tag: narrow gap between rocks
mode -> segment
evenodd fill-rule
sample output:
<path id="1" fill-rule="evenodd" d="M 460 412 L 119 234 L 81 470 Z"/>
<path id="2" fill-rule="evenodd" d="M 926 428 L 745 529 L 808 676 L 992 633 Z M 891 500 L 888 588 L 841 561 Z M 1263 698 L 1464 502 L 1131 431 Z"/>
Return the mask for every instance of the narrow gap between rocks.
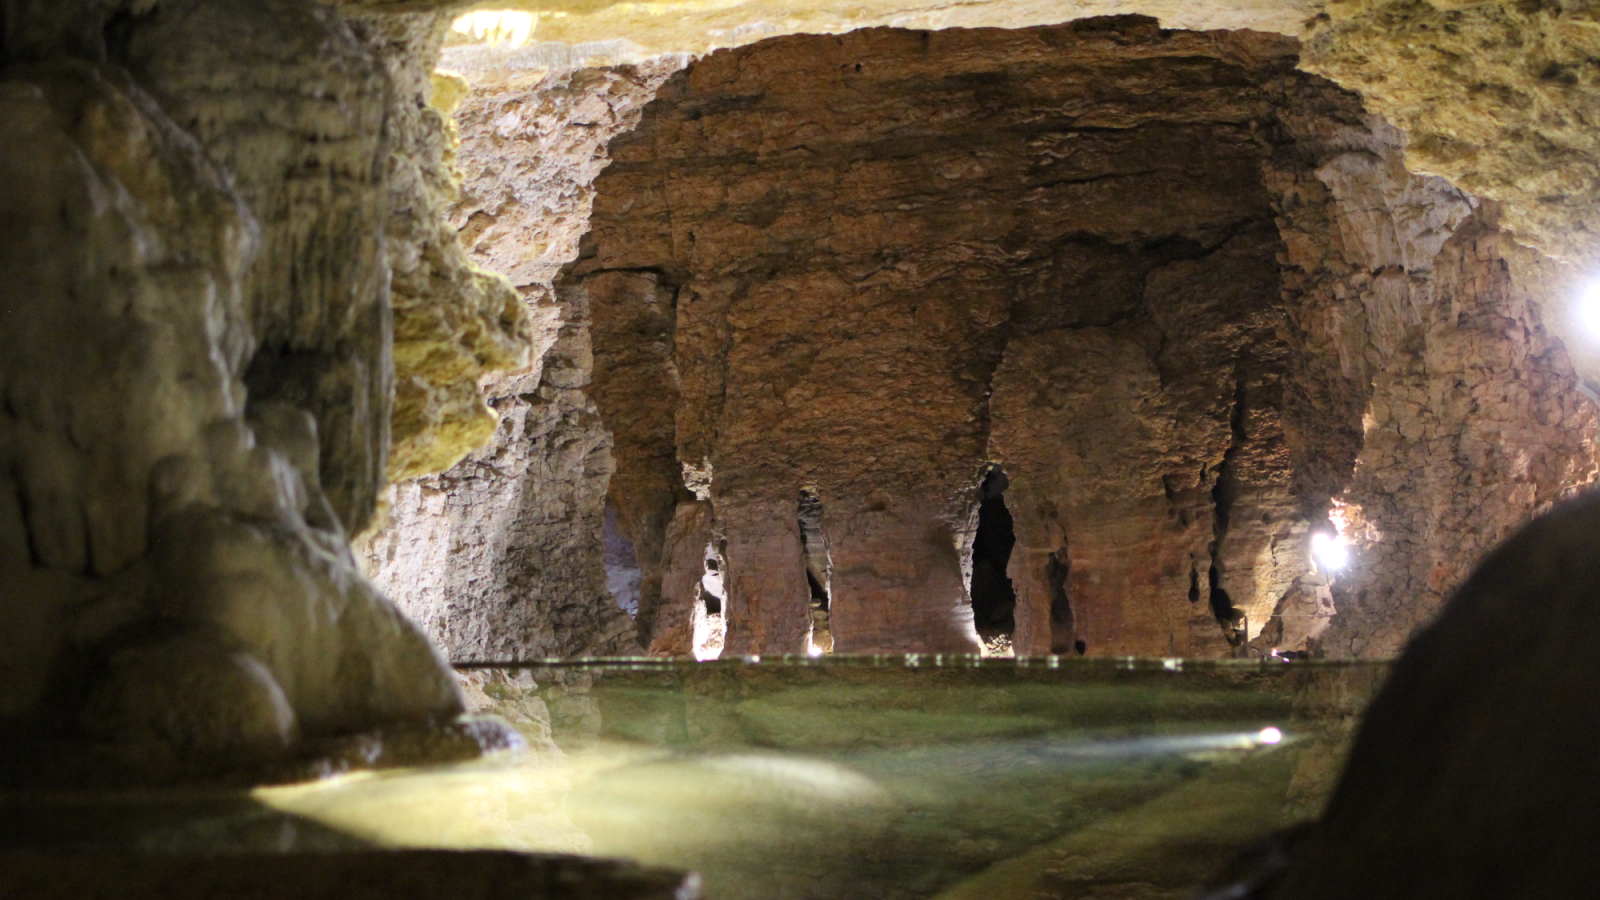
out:
<path id="1" fill-rule="evenodd" d="M 807 653 L 815 657 L 833 653 L 833 642 L 830 619 L 830 595 L 831 563 L 826 538 L 822 528 L 822 505 L 819 492 L 811 488 L 800 491 L 797 514 L 809 596 L 809 612 L 811 631 Z"/>
<path id="2" fill-rule="evenodd" d="M 990 655 L 1011 655 L 1015 625 L 1014 613 L 1016 602 L 1015 590 L 1007 570 L 1016 539 L 1013 519 L 1003 499 L 1003 493 L 1009 485 L 1009 479 L 1001 468 L 997 466 L 988 471 L 981 485 L 978 524 L 973 544 L 973 565 L 970 592 L 976 630 Z"/>

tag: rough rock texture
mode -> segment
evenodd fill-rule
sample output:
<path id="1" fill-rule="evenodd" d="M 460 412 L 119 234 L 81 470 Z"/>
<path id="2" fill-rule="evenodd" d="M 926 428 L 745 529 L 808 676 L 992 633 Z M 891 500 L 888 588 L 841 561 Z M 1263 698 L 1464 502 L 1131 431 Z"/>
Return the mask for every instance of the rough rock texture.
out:
<path id="1" fill-rule="evenodd" d="M 1267 168 L 1285 246 L 1284 297 L 1302 352 L 1294 379 L 1303 399 L 1287 409 L 1290 432 L 1326 434 L 1324 461 L 1296 460 L 1301 497 L 1325 491 L 1337 498 L 1332 521 L 1352 543 L 1353 562 L 1331 592 L 1309 583 L 1287 599 L 1265 642 L 1290 647 L 1319 636 L 1331 604 L 1339 611 L 1320 647 L 1327 655 L 1393 655 L 1486 551 L 1564 494 L 1595 479 L 1594 406 L 1579 393 L 1572 363 L 1549 329 L 1550 301 L 1562 302 L 1566 271 L 1515 245 L 1496 225 L 1497 212 L 1439 178 L 1409 174 L 1403 164 L 1400 135 L 1342 91 L 1297 75 L 1280 118 L 1294 142 L 1284 145 Z"/>
<path id="2" fill-rule="evenodd" d="M 416 121 L 395 113 L 403 93 L 379 45 L 421 19 L 367 32 L 318 2 L 18 3 L 4 4 L 0 84 L 0 165 L 7 188 L 0 197 L 0 396 L 0 577 L 5 618 L 0 730 L 7 745 L 5 777 L 84 777 L 86 748 L 99 779 L 177 773 L 222 761 L 236 764 L 295 751 L 298 742 L 399 720 L 451 716 L 460 710 L 460 695 L 433 647 L 354 567 L 345 533 L 369 517 L 388 457 L 391 378 L 386 217 L 396 198 L 413 194 L 395 160 Z"/>
<path id="3" fill-rule="evenodd" d="M 1565 276 L 1508 245 L 1490 209 L 1441 180 L 1406 172 L 1398 133 L 1328 82 L 1291 71 L 1293 45 L 1258 36 L 1162 32 L 1146 20 L 1121 18 L 1026 31 L 862 32 L 838 38 L 791 37 L 709 57 L 668 83 L 598 181 L 592 242 L 562 297 L 593 307 L 596 403 L 614 437 L 617 472 L 609 492 L 644 570 L 640 630 L 654 652 L 687 653 L 680 626 L 701 599 L 667 530 L 709 498 L 728 567 L 729 651 L 801 652 L 810 630 L 799 500 L 815 492 L 833 565 L 829 614 L 841 651 L 974 648 L 964 587 L 977 475 L 989 461 L 1005 465 L 1018 539 L 1009 574 L 1018 591 L 1016 650 L 1218 655 L 1249 639 L 1261 650 L 1317 647 L 1336 655 L 1391 654 L 1493 542 L 1593 475 L 1592 414 L 1562 348 L 1543 327 L 1543 297 Z M 1339 530 L 1355 545 L 1355 568 L 1331 585 L 1308 561 L 1311 532 Z"/>
<path id="4" fill-rule="evenodd" d="M 1009 568 L 1017 593 L 1015 648 L 1030 652 L 1071 652 L 1081 645 L 1097 652 L 1213 656 L 1227 652 L 1226 638 L 1244 630 L 1252 613 L 1259 625 L 1303 568 L 1303 531 L 1285 476 L 1287 451 L 1277 422 L 1284 346 L 1275 338 L 1282 317 L 1275 266 L 1276 232 L 1257 230 L 1229 241 L 1201 259 L 1175 262 L 1148 276 L 1143 300 L 1152 313 L 1121 326 L 1059 329 L 1013 338 L 994 380 L 990 450 L 1013 477 L 1007 501 L 1014 511 L 1020 541 Z M 1255 584 L 1257 558 L 1275 551 L 1301 565 L 1262 573 L 1264 584 Z"/>
<path id="5" fill-rule="evenodd" d="M 439 15 L 375 15 L 347 20 L 328 8 L 307 16 L 297 0 L 274 0 L 236 16 L 228 5 L 168 2 L 127 37 L 128 64 L 221 164 L 234 170 L 247 201 L 269 227 L 251 273 L 254 322 L 262 344 L 247 378 L 254 398 L 290 401 L 315 412 L 323 438 L 323 475 L 336 509 L 351 532 L 365 528 L 385 478 L 413 476 L 446 468 L 492 433 L 494 420 L 475 384 L 480 374 L 525 364 L 530 345 L 522 307 L 505 281 L 470 265 L 443 214 L 454 194 L 445 119 L 423 101 L 447 20 Z M 288 32 L 275 42 L 251 41 L 251 33 Z M 267 128 L 257 122 L 262 109 L 273 111 Z M 178 45 L 194 45 L 188 53 L 167 52 Z"/>
<path id="6" fill-rule="evenodd" d="M 572 294 L 594 304 L 597 404 L 616 437 L 618 472 L 611 492 L 645 564 L 687 492 L 684 471 L 706 472 L 729 573 L 729 651 L 803 651 L 811 625 L 797 510 L 802 491 L 818 494 L 832 563 L 829 616 L 836 650 L 976 650 L 961 558 L 984 461 L 1006 465 L 1019 542 L 1010 575 L 1021 582 L 1017 652 L 1047 652 L 1086 638 L 1093 652 L 1225 652 L 1210 580 L 1217 485 L 1227 454 L 1259 452 L 1230 428 L 1240 391 L 1253 391 L 1266 411 L 1288 349 L 1278 337 L 1277 235 L 1261 173 L 1272 112 L 1262 86 L 1292 63 L 1293 44 L 1266 37 L 1162 32 L 1148 20 L 1123 18 L 1026 31 L 871 32 L 781 39 L 706 58 L 665 87 L 636 132 L 613 144 L 614 163 L 598 180 L 592 252 L 575 265 Z M 1092 410 L 1099 391 L 1072 392 L 1097 366 L 1117 390 L 1154 391 L 1146 408 L 1105 401 L 1129 428 L 1111 440 Z M 1071 570 L 1078 631 L 1052 636 L 1052 586 Z M 1091 462 L 1063 458 L 1062 430 L 1086 440 L 1112 486 L 1095 496 Z M 1247 502 L 1294 509 L 1286 478 L 1269 488 L 1235 487 Z M 1251 427 L 1266 456 L 1284 455 L 1282 430 L 1264 422 Z M 1241 600 L 1254 595 L 1253 544 L 1234 571 Z M 1143 531 L 1171 558 L 1153 567 L 1132 535 Z M 1125 623 L 1121 611 L 1148 608 L 1149 622 Z M 699 597 L 662 597 L 663 610 L 691 604 Z M 1129 452 L 1147 455 L 1141 475 L 1128 470 Z M 1150 597 L 1128 590 L 1151 570 Z M 1270 537 L 1289 537 L 1290 517 Z"/>
<path id="7" fill-rule="evenodd" d="M 662 0 L 647 5 L 608 0 L 496 0 L 490 10 L 526 10 L 530 18 L 504 29 L 528 28 L 526 37 L 547 53 L 602 50 L 622 63 L 668 52 L 706 53 L 790 34 L 835 34 L 882 26 L 916 29 L 977 28 L 1022 28 L 1106 15 L 1137 14 L 1157 18 L 1165 27 L 1191 30 L 1244 29 L 1297 36 L 1306 20 L 1317 13 L 1324 0 L 1073 0 L 1067 4 L 1045 0 L 743 0 L 737 3 L 706 4 L 687 0 Z M 352 0 L 372 7 L 451 4 L 460 0 Z"/>
<path id="8" fill-rule="evenodd" d="M 1277 886 L 1249 896 L 1281 898 L 1462 898 L 1500 895 L 1549 899 L 1585 894 L 1600 876 L 1600 864 L 1591 848 L 1600 825 L 1594 805 L 1582 801 L 1600 778 L 1595 756 L 1584 739 L 1600 721 L 1600 670 L 1586 663 L 1600 637 L 1594 588 L 1600 574 L 1594 547 L 1600 540 L 1600 501 L 1590 497 L 1559 509 L 1531 525 L 1498 550 L 1474 573 L 1436 622 L 1413 640 L 1370 709 L 1326 814 L 1307 836 L 1290 844 L 1287 871 L 1266 874 Z"/>
<path id="9" fill-rule="evenodd" d="M 504 276 L 470 263 L 447 213 L 460 196 L 455 167 L 456 132 L 449 116 L 462 97 L 461 86 L 431 75 L 448 21 L 443 16 L 379 14 L 351 17 L 390 74 L 397 96 L 389 126 L 395 137 L 387 174 L 390 196 L 385 247 L 391 274 L 390 298 L 394 317 L 394 389 L 388 481 L 397 481 L 446 470 L 486 442 L 499 422 L 477 382 L 484 374 L 525 368 L 530 361 L 532 337 L 528 314 L 518 294 Z"/>
<path id="10" fill-rule="evenodd" d="M 989 461 L 1007 466 L 1020 543 L 1013 557 L 1018 650 L 1222 654 L 1232 645 L 1366 655 L 1392 654 L 1483 551 L 1554 499 L 1592 478 L 1591 414 L 1546 307 L 1574 278 L 1499 234 L 1497 212 L 1440 179 L 1406 172 L 1402 136 L 1344 90 L 1289 69 L 1293 47 L 1269 38 L 1156 32 L 1148 22 L 1101 20 L 1030 32 L 894 33 L 780 40 L 706 59 L 667 89 L 601 182 L 593 249 L 557 302 L 544 289 L 587 225 L 588 184 L 670 64 L 619 79 L 622 68 L 547 76 L 514 68 L 540 54 L 459 54 L 476 86 L 462 117 L 469 194 L 455 214 L 477 261 L 508 273 L 530 298 L 544 346 L 567 324 L 548 368 L 490 388 L 507 419 L 493 447 L 442 479 L 400 487 L 394 524 L 375 540 L 368 568 L 458 657 L 501 658 L 631 648 L 600 584 L 602 497 L 608 494 L 640 568 L 638 633 L 651 652 L 688 654 L 704 603 L 705 545 L 726 542 L 732 650 L 806 650 L 813 625 L 798 515 L 801 496 L 820 496 L 819 539 L 830 546 L 839 650 L 972 646 L 964 621 L 976 474 Z M 1332 582 L 1307 564 L 1311 532 L 1337 530 L 1354 544 L 1355 567 Z M 1108 398 L 1119 389 L 1145 405 L 1136 414 Z M 529 447 L 560 447 L 566 458 L 543 463 Z M 1053 42 L 1064 61 L 1016 48 Z M 592 359 L 582 315 L 593 306 Z"/>
<path id="11" fill-rule="evenodd" d="M 580 301 L 559 304 L 548 287 L 556 271 L 577 253 L 577 240 L 586 228 L 594 176 L 607 161 L 606 141 L 631 127 L 659 84 L 683 63 L 672 58 L 648 66 L 558 71 L 466 68 L 470 91 L 456 115 L 462 141 L 456 157 L 463 176 L 462 198 L 451 213 L 473 260 L 509 277 L 524 297 L 534 323 L 535 365 L 530 371 L 489 379 L 485 386 L 501 422 L 491 442 L 442 475 L 399 484 L 393 489 L 388 523 L 362 544 L 363 563 L 376 581 L 456 659 L 494 660 L 636 652 L 632 623 L 606 591 L 601 534 L 605 494 L 612 472 L 611 441 L 586 393 L 593 367 L 586 306 Z"/>
<path id="12" fill-rule="evenodd" d="M 1362 94 L 1368 105 L 1407 132 L 1406 161 L 1413 171 L 1444 176 L 1461 189 L 1505 203 L 1505 222 L 1518 239 L 1554 255 L 1590 264 L 1600 259 L 1600 217 L 1593 200 L 1600 188 L 1600 138 L 1592 125 L 1600 112 L 1600 74 L 1591 61 L 1600 54 L 1600 13 L 1593 4 L 1565 2 L 1490 2 L 1486 0 L 1330 0 L 1308 34 L 1304 66 Z"/>
<path id="13" fill-rule="evenodd" d="M 245 375 L 252 399 L 288 402 L 317 416 L 322 479 L 337 514 L 348 529 L 359 530 L 370 516 L 382 481 L 389 445 L 388 408 L 392 389 L 391 326 L 383 232 L 373 228 L 389 211 L 385 170 L 394 147 L 386 119 L 393 85 L 358 34 L 332 9 L 298 0 L 273 0 L 258 4 L 191 2 L 163 3 L 159 12 L 126 27 L 120 55 L 179 125 L 194 134 L 214 162 L 231 172 L 241 196 L 261 224 L 261 245 L 246 274 L 244 287 L 250 325 L 259 344 Z"/>

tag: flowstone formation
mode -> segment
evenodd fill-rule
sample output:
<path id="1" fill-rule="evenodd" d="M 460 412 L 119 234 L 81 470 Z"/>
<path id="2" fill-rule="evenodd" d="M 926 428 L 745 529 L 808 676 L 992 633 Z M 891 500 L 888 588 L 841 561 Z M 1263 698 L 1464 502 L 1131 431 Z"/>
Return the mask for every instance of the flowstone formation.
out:
<path id="1" fill-rule="evenodd" d="M 640 66 L 549 70 L 465 49 L 445 54 L 446 72 L 436 77 L 460 102 L 453 112 L 461 143 L 454 155 L 462 177 L 461 195 L 449 213 L 474 261 L 510 278 L 530 311 L 537 362 L 530 370 L 489 379 L 484 386 L 499 417 L 498 429 L 488 443 L 442 474 L 398 483 L 391 491 L 388 521 L 360 543 L 362 561 L 374 580 L 456 660 L 507 660 L 638 652 L 632 621 L 613 601 L 606 587 L 603 540 L 605 494 L 613 469 L 611 439 L 587 393 L 592 370 L 588 314 L 583 302 L 559 302 L 550 286 L 561 266 L 573 258 L 587 225 L 595 175 L 607 163 L 606 142 L 631 128 L 661 82 L 684 63 L 675 57 Z"/>
<path id="2" fill-rule="evenodd" d="M 449 258 L 451 241 L 418 181 L 441 172 L 434 135 L 408 105 L 444 26 L 437 15 L 349 17 L 319 2 L 5 3 L 0 61 L 0 166 L 7 189 L 0 195 L 0 395 L 0 576 L 5 616 L 0 704 L 6 779 L 165 777 L 286 756 L 310 740 L 401 721 L 440 721 L 461 711 L 459 691 L 435 649 L 356 569 L 345 536 L 369 520 L 390 458 L 394 366 L 389 285 L 405 259 Z M 515 364 L 527 349 L 519 310 L 440 290 L 432 316 L 483 323 L 448 351 L 483 366 Z M 420 377 L 473 383 L 478 369 L 422 367 Z M 450 431 L 446 416 L 421 430 Z"/>

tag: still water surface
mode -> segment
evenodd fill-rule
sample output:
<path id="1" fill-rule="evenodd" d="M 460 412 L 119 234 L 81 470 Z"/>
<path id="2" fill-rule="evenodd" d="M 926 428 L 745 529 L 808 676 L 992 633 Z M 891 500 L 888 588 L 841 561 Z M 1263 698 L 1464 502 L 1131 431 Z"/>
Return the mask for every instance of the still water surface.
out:
<path id="1" fill-rule="evenodd" d="M 117 829 L 114 839 L 151 850 L 294 849 L 362 845 L 519 849 L 626 857 L 701 873 L 709 900 L 1108 898 L 1181 898 L 1253 840 L 1317 813 L 1338 771 L 1357 716 L 1384 673 L 1377 665 L 1075 660 L 974 660 L 894 658 L 695 663 L 589 662 L 477 671 L 478 700 L 519 727 L 529 742 L 523 752 L 465 764 L 345 776 L 314 783 L 258 789 L 244 806 L 141 797 L 146 813 L 137 829 Z"/>

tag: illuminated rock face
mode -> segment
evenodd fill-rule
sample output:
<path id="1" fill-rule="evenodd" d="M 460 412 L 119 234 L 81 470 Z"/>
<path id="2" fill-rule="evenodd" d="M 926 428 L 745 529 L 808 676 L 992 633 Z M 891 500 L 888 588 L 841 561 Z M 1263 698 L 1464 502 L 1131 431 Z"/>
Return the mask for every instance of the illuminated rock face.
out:
<path id="1" fill-rule="evenodd" d="M 1583 122 L 1589 20 L 1547 4 L 1331 2 L 1311 34 L 1306 65 L 1354 88 L 1412 132 L 1411 144 L 1348 93 L 1295 69 L 1293 42 L 1261 33 L 1163 33 L 1148 19 L 1095 20 L 1023 31 L 875 32 L 784 38 L 710 56 L 667 83 L 682 62 L 473 80 L 458 153 L 427 74 L 446 27 L 440 15 L 308 0 L 3 3 L 4 308 L 0 310 L 0 554 L 6 621 L 0 712 L 7 735 L 101 738 L 139 758 L 282 753 L 300 736 L 454 712 L 458 695 L 428 642 L 354 571 L 345 537 L 370 521 L 385 481 L 449 466 L 498 426 L 492 442 L 443 474 L 396 487 L 393 524 L 364 545 L 370 567 L 452 654 L 485 658 L 690 649 L 707 558 L 723 565 L 729 652 L 804 651 L 817 622 L 806 574 L 828 590 L 831 640 L 838 651 L 975 649 L 966 595 L 977 483 L 994 463 L 1005 467 L 1018 544 L 1010 559 L 1019 652 L 1228 654 L 1230 639 L 1338 654 L 1393 653 L 1483 551 L 1564 492 L 1594 479 L 1593 410 L 1581 396 L 1562 324 L 1552 305 L 1576 274 L 1511 242 L 1500 221 L 1540 250 L 1590 260 L 1591 154 Z M 1286 29 L 1310 6 L 1245 1 L 1151 6 L 1194 22 Z M 601 535 L 608 495 L 641 577 L 636 624 L 606 594 Z M 1331 514 L 1353 543 L 1353 568 L 1331 585 L 1307 577 L 1306 537 Z M 1405 159 L 1505 206 L 1405 170 Z M 1006 5 L 1018 25 L 1061 13 Z"/>
<path id="2" fill-rule="evenodd" d="M 1331 452 L 1321 461 L 1296 460 L 1296 478 L 1329 492 L 1343 506 L 1330 511 L 1352 543 L 1352 567 L 1334 583 L 1331 601 L 1338 611 L 1316 648 L 1329 656 L 1397 654 L 1416 627 L 1430 619 L 1484 553 L 1561 497 L 1595 478 L 1594 405 L 1579 392 L 1577 375 L 1560 335 L 1571 272 L 1515 244 L 1498 226 L 1498 210 L 1436 178 L 1406 173 L 1399 134 L 1374 115 L 1363 115 L 1351 95 L 1324 87 L 1282 114 L 1296 142 L 1275 156 L 1266 177 L 1276 196 L 1286 254 L 1283 275 L 1289 318 L 1308 349 L 1297 364 L 1306 399 L 1286 409 L 1290 431 L 1324 434 Z M 1272 625 L 1271 642 L 1295 647 L 1297 630 L 1322 601 L 1304 594 Z"/>
<path id="3" fill-rule="evenodd" d="M 595 354 L 594 398 L 616 444 L 612 495 L 645 569 L 642 635 L 655 651 L 685 653 L 679 624 L 699 597 L 672 523 L 697 519 L 684 472 L 709 473 L 714 535 L 727 562 L 729 652 L 803 652 L 811 625 L 797 508 L 802 492 L 816 492 L 832 564 L 830 621 L 837 651 L 974 649 L 964 583 L 977 480 L 987 462 L 1005 466 L 1018 541 L 1008 572 L 1017 592 L 1016 651 L 1217 655 L 1250 638 L 1260 647 L 1374 655 L 1393 653 L 1482 552 L 1554 498 L 1593 477 L 1592 416 L 1561 348 L 1543 330 L 1537 283 L 1512 277 L 1493 212 L 1441 180 L 1406 173 L 1396 132 L 1338 88 L 1292 70 L 1294 45 L 1265 37 L 1161 32 L 1146 20 L 1118 19 L 1015 32 L 872 32 L 778 39 L 708 57 L 666 85 L 599 179 L 590 245 L 563 296 L 590 306 Z M 1356 565 L 1330 588 L 1310 571 L 1307 540 L 1331 512 L 1354 544 Z"/>
<path id="4" fill-rule="evenodd" d="M 345 536 L 370 516 L 389 454 L 391 377 L 389 221 L 410 188 L 391 167 L 408 119 L 395 111 L 404 93 L 385 64 L 386 38 L 318 3 L 166 3 L 158 16 L 122 16 L 105 28 L 108 5 L 6 5 L 0 166 L 4 171 L 0 330 L 0 571 L 5 673 L 0 680 L 0 726 L 8 739 L 5 777 L 120 778 L 280 756 L 311 738 L 408 719 L 448 717 L 461 709 L 455 682 L 425 637 L 358 573 Z M 93 763 L 55 748 L 59 741 L 103 752 Z M 419 19 L 387 23 L 405 34 Z"/>
<path id="5" fill-rule="evenodd" d="M 1272 198 L 1261 180 L 1275 114 L 1267 86 L 1290 71 L 1293 43 L 1269 37 L 1161 32 L 1148 20 L 1119 19 L 1023 31 L 864 31 L 840 37 L 788 37 L 708 57 L 666 85 L 635 131 L 612 145 L 613 164 L 598 179 L 591 251 L 573 267 L 569 295 L 587 300 L 594 321 L 596 402 L 615 439 L 617 470 L 611 493 L 644 559 L 657 559 L 676 511 L 696 503 L 682 484 L 685 467 L 710 471 L 710 498 L 727 568 L 729 652 L 802 652 L 811 628 L 797 509 L 802 491 L 816 492 L 832 564 L 829 617 L 836 651 L 976 651 L 964 579 L 979 475 L 990 460 L 1006 467 L 1018 539 L 1009 574 L 1018 588 L 1016 651 L 1119 653 L 1218 655 L 1230 650 L 1217 617 L 1236 618 L 1218 587 L 1264 621 L 1304 569 L 1305 520 L 1287 477 L 1289 447 L 1278 419 L 1288 356 Z M 1219 500 L 1272 525 L 1229 534 L 1216 515 Z M 695 598 L 660 595 L 666 621 Z"/>
<path id="6" fill-rule="evenodd" d="M 477 261 L 509 274 L 531 301 L 546 366 L 492 388 L 503 419 L 492 445 L 440 477 L 398 487 L 392 525 L 371 541 L 368 570 L 458 659 L 633 651 L 639 645 L 600 585 L 603 497 L 616 505 L 643 577 L 637 637 L 651 653 L 688 654 L 707 544 L 726 542 L 731 651 L 804 651 L 813 622 L 795 518 L 802 490 L 822 498 L 821 537 L 828 549 L 838 650 L 968 648 L 965 550 L 971 544 L 975 479 L 987 462 L 1005 466 L 1019 544 L 1009 572 L 1018 600 L 1016 650 L 1223 655 L 1230 645 L 1382 656 L 1396 651 L 1482 552 L 1563 492 L 1591 479 L 1590 413 L 1541 302 L 1567 274 L 1514 249 L 1495 227 L 1496 211 L 1438 179 L 1406 173 L 1399 135 L 1349 93 L 1291 69 L 1293 45 L 1266 37 L 1159 33 L 1146 21 L 1083 23 L 1031 32 L 874 33 L 771 41 L 704 60 L 668 87 L 637 133 L 615 145 L 620 158 L 592 189 L 608 142 L 638 122 L 639 110 L 677 63 L 568 72 L 530 81 L 479 51 L 459 54 L 472 84 L 461 118 L 466 197 L 453 212 Z M 1309 532 L 1331 528 L 1329 508 L 1352 544 L 1354 563 L 1331 587 L 1308 571 Z M 600 192 L 590 255 L 558 298 L 547 289 L 561 263 L 574 255 L 594 191 Z M 698 499 L 685 487 L 685 471 L 713 495 Z"/>
<path id="7" fill-rule="evenodd" d="M 1463 189 L 1506 204 L 1505 223 L 1520 241 L 1555 256 L 1591 264 L 1600 260 L 1600 222 L 1592 200 L 1600 177 L 1600 139 L 1590 124 L 1597 114 L 1595 88 L 1600 78 L 1590 61 L 1600 49 L 1600 18 L 1589 4 L 1460 2 L 1411 3 L 1398 0 L 1333 0 L 1309 25 L 1304 66 L 1363 94 L 1368 104 L 1407 132 L 1406 159 L 1412 169 L 1442 176 Z"/>

